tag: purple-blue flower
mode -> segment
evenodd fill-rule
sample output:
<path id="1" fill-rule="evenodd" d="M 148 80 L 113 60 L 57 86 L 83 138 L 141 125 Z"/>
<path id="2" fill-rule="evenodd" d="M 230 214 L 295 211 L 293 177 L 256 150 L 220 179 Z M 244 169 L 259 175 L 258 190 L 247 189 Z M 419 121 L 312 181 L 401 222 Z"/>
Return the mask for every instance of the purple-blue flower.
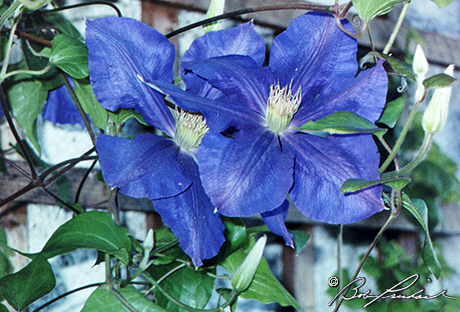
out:
<path id="1" fill-rule="evenodd" d="M 337 27 L 331 14 L 309 13 L 292 21 L 288 28 L 274 39 L 270 53 L 269 66 L 262 67 L 249 57 L 231 55 L 187 63 L 182 74 L 189 79 L 203 80 L 223 94 L 217 101 L 200 100 L 161 82 L 154 83 L 184 109 L 203 112 L 210 129 L 202 141 L 198 155 L 200 175 L 204 188 L 219 212 L 227 216 L 251 216 L 259 213 L 270 223 L 272 231 L 283 222 L 288 206 L 285 201 L 288 194 L 296 206 L 304 215 L 313 219 L 330 223 L 347 223 L 361 220 L 383 209 L 380 185 L 348 194 L 342 194 L 341 185 L 348 179 L 379 179 L 378 169 L 379 157 L 376 145 L 370 134 L 354 135 L 331 135 L 325 138 L 302 132 L 296 129 L 309 121 L 314 121 L 339 111 L 349 111 L 374 122 L 379 118 L 385 103 L 387 88 L 387 77 L 381 63 L 356 75 L 358 67 L 356 59 L 357 43 Z M 345 27 L 352 31 L 351 26 L 344 21 Z"/>
<path id="2" fill-rule="evenodd" d="M 178 238 L 183 249 L 192 259 L 196 266 L 200 266 L 203 260 L 215 256 L 224 240 L 223 231 L 224 227 L 219 214 L 214 212 L 215 208 L 203 189 L 196 160 L 199 143 L 208 130 L 202 115 L 193 114 L 180 110 L 172 111 L 164 104 L 163 95 L 149 87 L 149 82 L 158 81 L 170 84 L 173 78 L 172 69 L 175 52 L 173 47 L 164 36 L 153 29 L 137 21 L 125 18 L 106 18 L 87 22 L 86 41 L 89 52 L 89 67 L 92 86 L 98 100 L 104 108 L 114 111 L 120 108 L 133 109 L 142 114 L 147 123 L 162 131 L 167 136 L 160 136 L 148 133 L 140 134 L 131 140 L 102 135 L 97 138 L 96 147 L 105 181 L 112 187 L 118 187 L 121 193 L 134 197 L 148 197 L 153 200 L 154 206 L 166 225 L 170 228 Z M 264 50 L 264 42 L 255 34 L 250 23 L 244 25 L 237 30 L 223 31 L 220 35 L 232 40 L 241 55 L 257 54 L 260 49 Z M 208 49 L 215 35 L 210 33 L 195 42 L 187 53 L 186 60 L 194 61 L 210 52 L 207 57 L 229 54 L 230 46 L 225 51 L 217 49 Z M 193 85 L 198 94 L 219 92 L 202 81 Z"/>

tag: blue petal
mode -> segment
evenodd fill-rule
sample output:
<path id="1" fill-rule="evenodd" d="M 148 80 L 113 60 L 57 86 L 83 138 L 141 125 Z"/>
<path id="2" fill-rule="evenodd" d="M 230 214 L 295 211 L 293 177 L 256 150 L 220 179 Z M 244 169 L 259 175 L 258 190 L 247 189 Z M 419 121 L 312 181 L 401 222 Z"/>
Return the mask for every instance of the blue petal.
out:
<path id="1" fill-rule="evenodd" d="M 264 121 L 262 116 L 249 108 L 239 105 L 233 105 L 236 103 L 230 98 L 222 98 L 218 100 L 213 100 L 194 94 L 188 90 L 184 91 L 174 85 L 161 81 L 156 81 L 152 83 L 163 93 L 168 96 L 172 102 L 181 108 L 191 112 L 202 112 L 205 117 L 207 126 L 213 131 L 219 133 L 232 126 L 241 129 L 247 129 L 256 127 Z"/>
<path id="2" fill-rule="evenodd" d="M 259 114 L 265 117 L 265 113 L 271 85 L 275 82 L 275 78 L 266 67 L 259 67 L 251 58 L 243 56 L 225 56 L 202 61 L 187 63 L 185 70 L 204 79 L 210 84 L 228 96 L 235 96 L 235 102 L 232 104 L 236 107 L 250 108 L 255 114 Z"/>
<path id="3" fill-rule="evenodd" d="M 288 232 L 288 231 L 285 225 L 285 219 L 286 219 L 289 207 L 289 203 L 286 199 L 281 206 L 272 211 L 266 212 L 261 214 L 264 222 L 270 230 L 272 232 L 277 235 L 282 236 L 285 240 L 285 244 L 288 246 L 294 247 L 294 243 L 292 239 L 292 234 Z"/>
<path id="4" fill-rule="evenodd" d="M 358 67 L 356 59 L 357 42 L 338 28 L 332 15 L 316 12 L 303 15 L 293 20 L 285 31 L 276 37 L 273 42 L 270 55 L 269 67 L 280 79 L 283 84 L 288 84 L 293 80 L 293 89 L 297 90 L 300 85 L 302 88 L 304 101 L 311 102 L 327 82 L 334 77 L 347 78 L 353 77 Z M 350 24 L 344 20 L 343 24 L 346 28 L 352 31 Z"/>
<path id="5" fill-rule="evenodd" d="M 178 239 L 182 248 L 186 254 L 190 256 L 195 266 L 198 267 L 202 265 L 202 260 L 214 257 L 218 252 L 225 239 L 223 234 L 224 226 L 221 220 L 219 213 L 214 213 L 214 206 L 204 191 L 200 181 L 197 164 L 190 156 L 183 154 L 179 157 L 184 170 L 184 175 L 192 181 L 192 185 L 184 192 L 176 196 L 164 199 L 153 201 L 155 210 L 161 215 L 163 221 L 172 231 Z"/>
<path id="6" fill-rule="evenodd" d="M 191 45 L 182 58 L 182 68 L 188 62 L 210 59 L 216 57 L 232 55 L 242 55 L 251 57 L 255 61 L 258 66 L 262 66 L 265 58 L 265 42 L 261 36 L 255 31 L 252 21 L 247 23 L 242 24 L 237 27 L 208 33 L 203 36 L 196 39 Z M 183 74 L 182 76 L 189 90 L 197 90 L 203 87 L 204 81 L 182 70 Z"/>
<path id="7" fill-rule="evenodd" d="M 388 79 L 381 61 L 380 61 L 372 68 L 361 72 L 357 77 L 347 78 L 337 78 L 329 81 L 320 92 L 317 99 L 310 103 L 305 103 L 292 120 L 291 126 L 298 127 L 309 121 L 318 119 L 339 111 L 349 111 L 361 116 L 373 122 L 377 121 L 381 114 L 386 102 L 387 87 Z"/>
<path id="8" fill-rule="evenodd" d="M 219 134 L 209 133 L 203 138 L 198 154 L 198 162 L 200 166 L 200 174 L 204 188 L 219 212 L 227 216 L 249 216 L 273 210 L 282 204 L 286 197 L 287 193 L 292 185 L 293 156 L 281 151 L 277 136 L 264 129 L 250 131 L 242 130 L 234 133 L 234 139 L 227 138 Z"/>
<path id="9" fill-rule="evenodd" d="M 334 224 L 342 224 L 360 221 L 380 211 L 384 208 L 381 196 L 382 192 L 381 186 L 372 187 L 346 195 L 341 193 L 341 186 L 348 179 L 379 179 L 378 169 L 379 159 L 377 148 L 371 135 L 345 136 L 330 136 L 326 138 L 317 137 L 306 134 L 298 133 L 287 138 L 290 145 L 286 147 L 291 149 L 295 156 L 294 185 L 290 192 L 291 198 L 298 209 L 306 216 L 312 219 Z"/>
<path id="10" fill-rule="evenodd" d="M 101 166 L 103 175 L 106 183 L 112 187 L 118 187 L 121 193 L 132 197 L 139 198 L 147 197 L 154 199 L 167 198 L 182 193 L 190 186 L 192 182 L 189 178 L 185 177 L 178 158 L 179 150 L 176 144 L 169 139 L 151 134 L 139 134 L 135 139 L 131 140 L 113 137 L 100 134 L 96 141 L 96 148 Z"/>
<path id="11" fill-rule="evenodd" d="M 104 108 L 114 111 L 120 108 L 133 109 L 140 113 L 146 122 L 172 137 L 175 127 L 174 119 L 165 105 L 161 94 L 152 90 L 141 81 L 139 76 L 146 81 L 162 80 L 171 82 L 173 78 L 172 71 L 175 53 L 173 45 L 162 35 L 154 29 L 135 20 L 127 18 L 108 17 L 86 22 L 86 44 L 88 48 L 88 58 L 91 84 L 98 100 Z"/>
<path id="12" fill-rule="evenodd" d="M 262 66 L 265 58 L 265 42 L 261 36 L 254 30 L 254 25 L 251 21 L 232 28 L 208 33 L 203 36 L 196 39 L 191 45 L 182 58 L 182 63 L 193 61 L 204 60 L 215 57 L 231 55 L 243 55 L 251 57 L 256 62 L 258 66 Z"/>
<path id="13" fill-rule="evenodd" d="M 65 85 L 62 86 L 49 92 L 48 94 L 48 98 L 42 113 L 43 118 L 51 122 L 61 124 L 78 124 L 85 128 L 83 120 L 76 106 L 75 105 L 71 96 Z M 69 83 L 73 86 L 73 83 L 71 79 L 69 79 Z"/>

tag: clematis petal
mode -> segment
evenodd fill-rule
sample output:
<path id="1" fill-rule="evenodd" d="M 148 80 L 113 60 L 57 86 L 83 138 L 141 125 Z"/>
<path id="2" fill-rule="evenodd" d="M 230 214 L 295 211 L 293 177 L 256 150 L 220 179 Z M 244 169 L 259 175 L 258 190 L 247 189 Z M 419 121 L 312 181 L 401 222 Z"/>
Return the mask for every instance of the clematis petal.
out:
<path id="1" fill-rule="evenodd" d="M 170 82 L 174 79 L 172 71 L 175 53 L 173 45 L 161 34 L 154 29 L 133 19 L 112 17 L 106 17 L 86 22 L 86 44 L 88 48 L 88 58 L 91 82 L 95 95 L 103 107 L 114 112 L 120 108 L 133 109 L 142 115 L 146 122 L 171 136 L 174 134 L 175 125 L 173 117 L 164 103 L 162 95 L 156 92 L 144 84 L 139 77 L 147 81 L 162 80 Z"/>
<path id="2" fill-rule="evenodd" d="M 219 133 L 231 127 L 235 127 L 239 129 L 246 129 L 255 127 L 263 122 L 263 117 L 250 109 L 250 108 L 242 106 L 235 106 L 231 98 L 222 98 L 218 100 L 213 100 L 197 95 L 192 92 L 182 90 L 174 85 L 161 81 L 156 81 L 151 85 L 154 85 L 174 103 L 181 108 L 191 112 L 202 112 L 206 120 L 206 123 L 210 130 Z"/>
<path id="3" fill-rule="evenodd" d="M 132 140 L 114 137 L 101 134 L 96 141 L 96 148 L 101 166 L 103 175 L 106 183 L 112 187 L 118 187 L 121 193 L 132 197 L 139 198 L 147 197 L 154 199 L 167 198 L 181 193 L 191 186 L 192 181 L 184 175 L 180 166 L 178 158 L 179 150 L 176 144 L 172 140 L 151 134 L 140 134 Z"/>
<path id="4" fill-rule="evenodd" d="M 49 92 L 47 101 L 43 110 L 42 115 L 44 119 L 54 123 L 63 124 L 78 124 L 85 128 L 83 120 L 77 108 L 74 103 L 70 94 L 65 85 L 62 86 Z M 73 86 L 73 83 L 71 79 L 69 79 L 69 83 Z"/>
<path id="5" fill-rule="evenodd" d="M 381 186 L 372 187 L 349 194 L 341 194 L 341 186 L 349 178 L 364 179 L 379 179 L 378 170 L 379 159 L 376 146 L 371 135 L 347 136 L 330 136 L 326 138 L 317 137 L 306 134 L 298 133 L 287 138 L 291 148 L 295 155 L 294 184 L 290 192 L 291 198 L 298 209 L 306 216 L 312 219 L 334 224 L 343 224 L 362 220 L 380 211 L 384 208 L 381 196 L 382 190 Z"/>
<path id="6" fill-rule="evenodd" d="M 209 133 L 203 138 L 198 154 L 198 161 L 200 168 L 200 175 L 204 188 L 219 212 L 227 216 L 249 216 L 272 210 L 280 206 L 286 197 L 287 193 L 292 185 L 293 159 L 292 155 L 282 152 L 276 135 L 264 129 L 257 129 L 252 131 L 246 131 L 242 130 L 234 133 L 234 139 L 226 138 L 219 134 Z"/>
<path id="7" fill-rule="evenodd" d="M 323 13 L 313 12 L 301 16 L 293 20 L 285 31 L 277 36 L 274 40 L 271 49 L 269 66 L 272 71 L 281 78 L 282 84 L 288 84 L 293 81 L 292 88 L 296 91 L 300 85 L 302 88 L 304 101 L 311 102 L 331 77 L 350 78 L 354 76 L 358 67 L 356 59 L 357 42 L 338 28 L 332 15 Z M 344 27 L 351 31 L 354 31 L 348 22 L 343 21 Z"/>
<path id="8" fill-rule="evenodd" d="M 279 207 L 274 210 L 267 212 L 261 214 L 264 222 L 270 230 L 272 232 L 277 235 L 282 236 L 285 240 L 285 244 L 288 246 L 294 247 L 294 244 L 291 233 L 289 233 L 285 225 L 285 219 L 286 219 L 289 207 L 289 203 L 286 199 Z"/>
<path id="9" fill-rule="evenodd" d="M 191 45 L 182 58 L 182 68 L 189 62 L 204 60 L 216 57 L 232 55 L 243 55 L 251 57 L 255 61 L 258 66 L 262 66 L 265 58 L 265 42 L 261 36 L 255 31 L 252 21 L 251 21 L 232 28 L 210 32 L 196 39 Z M 196 90 L 203 88 L 204 81 L 198 78 L 194 75 L 182 69 L 182 78 L 188 87 L 186 88 L 194 93 L 200 93 Z"/>
<path id="10" fill-rule="evenodd" d="M 375 66 L 370 69 L 361 72 L 357 77 L 342 79 L 339 78 L 330 80 L 324 87 L 316 99 L 310 103 L 304 103 L 303 108 L 295 115 L 291 125 L 294 127 L 298 127 L 309 121 L 318 119 L 339 111 L 347 111 L 352 112 L 373 122 L 377 121 L 386 103 L 387 85 L 388 80 L 381 60 Z"/>
<path id="11" fill-rule="evenodd" d="M 210 84 L 228 96 L 232 95 L 237 96 L 233 104 L 236 107 L 247 107 L 254 111 L 254 114 L 259 114 L 264 116 L 265 114 L 270 87 L 276 79 L 266 67 L 259 67 L 252 58 L 245 56 L 224 56 L 207 60 L 187 63 L 184 70 L 204 79 Z"/>
<path id="12" fill-rule="evenodd" d="M 190 256 L 195 266 L 198 267 L 202 265 L 202 260 L 214 257 L 218 252 L 225 239 L 223 234 L 224 226 L 219 213 L 214 213 L 214 207 L 209 198 L 204 191 L 200 181 L 197 164 L 191 157 L 185 154 L 180 154 L 180 161 L 184 169 L 184 175 L 192 181 L 192 185 L 184 192 L 176 196 L 153 201 L 155 209 L 161 216 L 163 221 L 172 231 L 177 237 L 182 248 L 186 254 Z"/>

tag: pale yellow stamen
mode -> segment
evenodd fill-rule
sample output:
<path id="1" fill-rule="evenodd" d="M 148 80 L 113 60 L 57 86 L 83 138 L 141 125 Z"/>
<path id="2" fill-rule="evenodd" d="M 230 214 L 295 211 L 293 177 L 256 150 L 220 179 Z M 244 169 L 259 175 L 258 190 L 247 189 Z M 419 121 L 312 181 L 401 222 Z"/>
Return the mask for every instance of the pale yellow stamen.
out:
<path id="1" fill-rule="evenodd" d="M 292 91 L 292 83 L 281 88 L 279 82 L 273 84 L 270 88 L 270 94 L 268 99 L 266 120 L 268 128 L 276 133 L 280 133 L 286 129 L 287 129 L 294 115 L 298 111 L 302 98 L 301 86 L 293 96 Z"/>
<path id="2" fill-rule="evenodd" d="M 176 124 L 175 133 L 175 142 L 180 148 L 188 151 L 199 146 L 202 139 L 208 130 L 206 123 L 201 114 L 193 113 L 188 112 L 183 110 L 180 111 L 176 110 L 175 115 Z"/>

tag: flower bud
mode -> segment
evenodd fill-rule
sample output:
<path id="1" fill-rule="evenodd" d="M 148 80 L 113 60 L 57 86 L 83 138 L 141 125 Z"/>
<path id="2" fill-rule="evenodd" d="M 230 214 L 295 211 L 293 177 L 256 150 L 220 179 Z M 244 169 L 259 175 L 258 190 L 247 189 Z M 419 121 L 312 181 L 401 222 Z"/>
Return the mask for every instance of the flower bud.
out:
<path id="1" fill-rule="evenodd" d="M 147 234 L 145 239 L 143 243 L 144 253 L 144 254 L 139 266 L 142 269 L 147 269 L 149 265 L 149 259 L 150 253 L 154 246 L 154 238 L 153 231 L 154 230 L 150 229 Z"/>
<path id="2" fill-rule="evenodd" d="M 417 45 L 414 55 L 413 62 L 412 64 L 414 73 L 417 75 L 416 80 L 416 91 L 415 98 L 417 102 L 421 101 L 425 92 L 425 88 L 423 84 L 424 79 L 426 74 L 428 70 L 428 62 L 422 49 L 420 45 Z"/>
<path id="3" fill-rule="evenodd" d="M 452 90 L 452 86 L 450 84 L 449 86 L 437 87 L 435 90 L 427 108 L 423 116 L 422 122 L 422 126 L 425 132 L 434 133 L 440 131 L 445 125 L 448 113 L 448 108 Z M 454 73 L 454 64 L 447 67 L 444 73 L 453 77 Z"/>
<path id="4" fill-rule="evenodd" d="M 206 16 L 206 18 L 210 18 L 223 14 L 225 5 L 225 0 L 211 0 Z M 209 32 L 213 31 L 217 31 L 221 29 L 221 21 L 217 21 L 212 23 L 208 24 L 203 27 L 206 33 Z"/>
<path id="5" fill-rule="evenodd" d="M 266 242 L 267 238 L 264 234 L 256 243 L 243 261 L 236 270 L 232 276 L 231 283 L 234 289 L 240 292 L 244 291 L 248 288 L 251 283 L 253 279 L 258 266 L 262 257 L 263 252 Z"/>

